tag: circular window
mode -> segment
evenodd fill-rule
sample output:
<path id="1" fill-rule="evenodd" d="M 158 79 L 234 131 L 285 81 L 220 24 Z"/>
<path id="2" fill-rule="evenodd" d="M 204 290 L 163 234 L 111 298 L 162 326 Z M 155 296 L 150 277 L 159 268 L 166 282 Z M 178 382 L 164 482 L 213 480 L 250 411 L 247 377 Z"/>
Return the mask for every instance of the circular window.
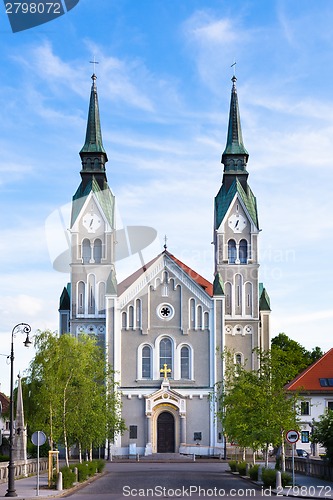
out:
<path id="1" fill-rule="evenodd" d="M 166 320 L 170 320 L 174 315 L 174 308 L 169 304 L 162 304 L 157 307 L 157 314 L 160 319 Z"/>

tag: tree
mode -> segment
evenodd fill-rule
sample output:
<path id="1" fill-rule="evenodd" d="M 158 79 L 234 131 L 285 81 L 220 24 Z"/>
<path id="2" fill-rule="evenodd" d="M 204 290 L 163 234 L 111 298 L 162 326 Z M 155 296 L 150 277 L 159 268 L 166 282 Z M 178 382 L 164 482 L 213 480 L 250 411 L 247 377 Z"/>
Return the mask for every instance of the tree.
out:
<path id="1" fill-rule="evenodd" d="M 281 333 L 273 338 L 271 344 L 271 350 L 278 359 L 278 363 L 283 367 L 284 375 L 282 382 L 284 385 L 294 378 L 311 364 L 321 358 L 323 354 L 322 350 L 318 347 L 313 348 L 311 352 L 294 340 L 290 339 L 285 333 Z"/>
<path id="2" fill-rule="evenodd" d="M 314 429 L 312 439 L 314 442 L 321 443 L 326 449 L 326 455 L 330 463 L 333 464 L 333 410 L 327 409 L 325 413 L 319 417 L 319 421 L 313 421 Z"/>
<path id="3" fill-rule="evenodd" d="M 54 442 L 64 444 L 66 461 L 68 465 L 68 448 L 74 444 L 78 444 L 79 449 L 89 449 L 94 445 L 98 446 L 104 443 L 110 434 L 110 421 L 112 421 L 114 432 L 121 432 L 125 429 L 124 423 L 120 416 L 120 396 L 116 389 L 112 370 L 105 362 L 103 350 L 97 346 L 96 341 L 92 336 L 82 335 L 78 339 L 68 334 L 59 337 L 53 333 L 46 331 L 38 334 L 35 338 L 36 354 L 29 367 L 28 382 L 30 394 L 29 414 L 27 418 L 32 429 L 42 429 L 49 436 L 51 447 Z M 108 404 L 111 397 L 113 405 Z"/>
<path id="4" fill-rule="evenodd" d="M 273 352 L 263 352 L 255 349 L 255 353 L 258 357 L 259 365 L 259 370 L 248 371 L 240 364 L 234 364 L 233 353 L 226 352 L 224 356 L 225 364 L 225 375 L 224 382 L 220 384 L 218 389 L 219 397 L 219 408 L 218 415 L 228 439 L 237 442 L 241 447 L 251 448 L 255 451 L 262 448 L 268 449 L 268 445 L 281 446 L 284 440 L 284 432 L 289 428 L 298 428 L 295 410 L 296 394 L 287 399 L 283 386 L 285 376 L 284 367 L 280 365 L 280 360 Z"/>

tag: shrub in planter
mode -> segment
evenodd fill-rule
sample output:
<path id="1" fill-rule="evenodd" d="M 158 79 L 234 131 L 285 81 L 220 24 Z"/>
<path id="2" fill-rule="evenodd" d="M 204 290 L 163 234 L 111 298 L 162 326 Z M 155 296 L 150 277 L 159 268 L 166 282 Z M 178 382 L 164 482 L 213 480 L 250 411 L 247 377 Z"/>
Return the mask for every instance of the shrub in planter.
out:
<path id="1" fill-rule="evenodd" d="M 78 481 L 81 482 L 85 481 L 91 474 L 89 471 L 89 469 L 88 464 L 84 462 L 85 463 L 77 464 L 78 476 Z"/>
<path id="2" fill-rule="evenodd" d="M 240 462 L 238 463 L 237 464 L 237 470 L 241 476 L 245 476 L 246 474 L 246 464 L 247 466 L 246 462 Z"/>
<path id="3" fill-rule="evenodd" d="M 292 477 L 289 473 L 283 472 L 282 471 L 281 478 L 282 486 L 284 487 L 292 484 Z"/>
<path id="4" fill-rule="evenodd" d="M 236 472 L 237 470 L 237 461 L 233 460 L 231 461 L 229 461 L 228 464 L 230 468 L 230 469 L 232 472 Z"/>
<path id="5" fill-rule="evenodd" d="M 98 473 L 100 473 L 104 470 L 105 466 L 105 460 L 100 459 L 95 461 L 96 463 L 96 469 Z"/>
<path id="6" fill-rule="evenodd" d="M 249 470 L 249 475 L 252 481 L 258 481 L 259 469 L 259 465 L 253 465 Z"/>
<path id="7" fill-rule="evenodd" d="M 64 468 L 63 466 L 60 470 L 62 473 L 63 488 L 66 489 L 71 488 L 76 480 L 75 474 L 73 470 L 66 466 Z"/>
<path id="8" fill-rule="evenodd" d="M 275 488 L 276 484 L 276 470 L 274 469 L 263 468 L 262 471 L 262 480 L 265 487 L 270 487 Z"/>

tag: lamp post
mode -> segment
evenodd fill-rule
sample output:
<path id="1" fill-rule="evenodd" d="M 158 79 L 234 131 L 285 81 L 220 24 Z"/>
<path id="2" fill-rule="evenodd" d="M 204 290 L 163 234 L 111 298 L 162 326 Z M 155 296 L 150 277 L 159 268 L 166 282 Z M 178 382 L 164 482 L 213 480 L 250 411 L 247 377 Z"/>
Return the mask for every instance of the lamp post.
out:
<path id="1" fill-rule="evenodd" d="M 10 425 L 9 448 L 9 454 L 8 477 L 8 486 L 7 493 L 4 495 L 7 497 L 16 497 L 17 495 L 15 488 L 14 482 L 15 472 L 15 465 L 13 459 L 13 434 L 14 412 L 14 400 L 13 396 L 14 374 L 14 338 L 17 333 L 21 333 L 26 334 L 26 339 L 23 344 L 28 348 L 31 343 L 29 336 L 31 329 L 30 325 L 24 323 L 20 323 L 15 326 L 12 331 L 11 338 L 11 347 L 10 362 L 11 366 L 10 381 Z"/>

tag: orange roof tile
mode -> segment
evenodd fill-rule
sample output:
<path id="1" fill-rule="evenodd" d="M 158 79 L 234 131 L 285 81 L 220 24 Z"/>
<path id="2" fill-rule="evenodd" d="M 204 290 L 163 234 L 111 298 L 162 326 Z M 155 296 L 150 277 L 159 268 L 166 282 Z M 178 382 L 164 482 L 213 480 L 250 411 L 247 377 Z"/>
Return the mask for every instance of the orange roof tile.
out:
<path id="1" fill-rule="evenodd" d="M 185 271 L 187 275 L 205 290 L 208 295 L 213 296 L 213 285 L 207 280 L 178 259 L 172 254 L 165 250 L 162 254 L 160 254 L 149 262 L 144 267 L 140 268 L 120 283 L 117 286 L 119 296 L 132 284 L 164 253 L 176 263 L 180 267 Z"/>
<path id="2" fill-rule="evenodd" d="M 327 352 L 322 357 L 307 368 L 294 379 L 285 386 L 287 390 L 292 391 L 300 390 L 324 392 L 333 392 L 333 386 L 322 386 L 320 383 L 320 379 L 333 379 L 333 347 Z"/>

